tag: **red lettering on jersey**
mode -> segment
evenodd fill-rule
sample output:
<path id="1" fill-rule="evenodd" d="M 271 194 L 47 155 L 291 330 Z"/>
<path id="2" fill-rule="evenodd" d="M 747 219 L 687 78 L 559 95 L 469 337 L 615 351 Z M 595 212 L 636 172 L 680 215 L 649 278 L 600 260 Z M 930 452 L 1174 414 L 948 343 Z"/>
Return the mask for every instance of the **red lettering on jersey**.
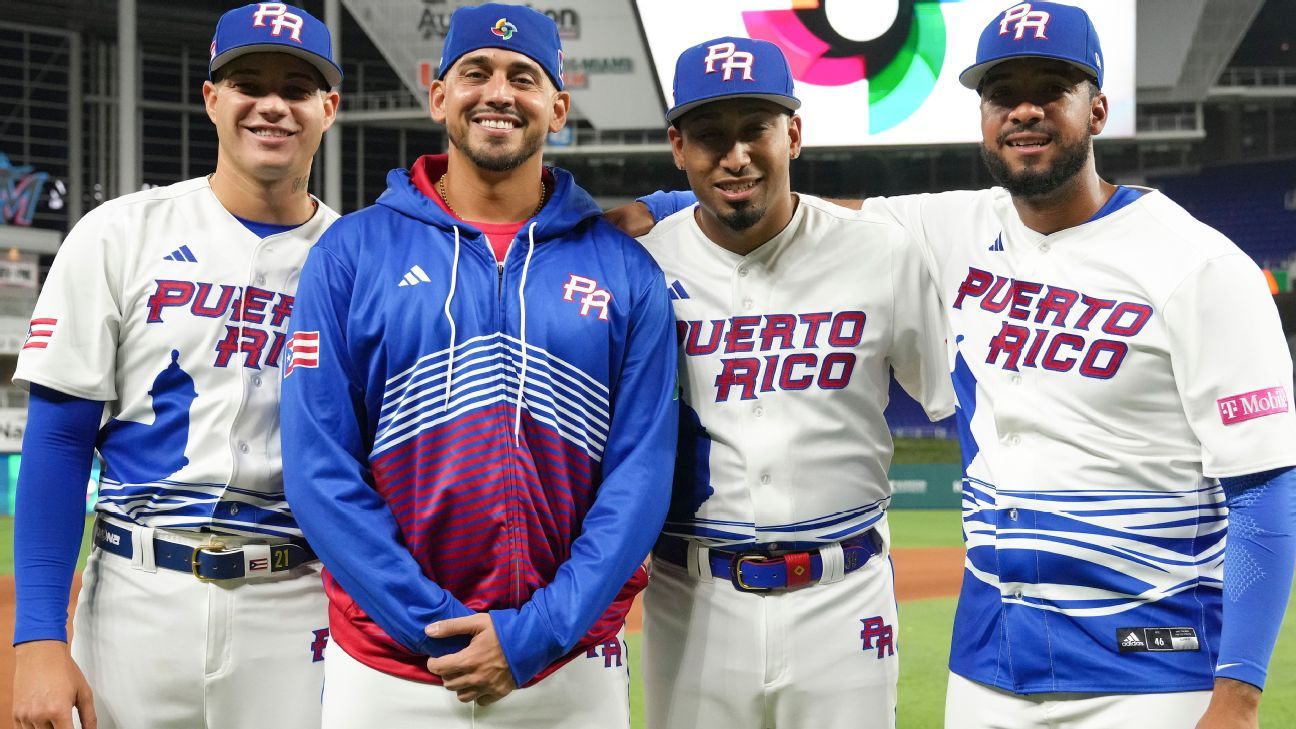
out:
<path id="1" fill-rule="evenodd" d="M 274 292 L 269 291 L 255 287 L 247 287 L 244 292 L 242 309 L 244 321 L 260 324 L 264 321 L 264 313 L 265 307 L 274 296 Z"/>
<path id="2" fill-rule="evenodd" d="M 741 387 L 741 400 L 756 399 L 756 378 L 760 368 L 760 360 L 755 358 L 743 358 L 727 358 L 723 360 L 721 373 L 716 377 L 715 386 L 717 391 L 716 398 L 717 402 L 727 401 L 730 396 L 730 390 L 735 387 Z"/>
<path id="3" fill-rule="evenodd" d="M 981 300 L 980 307 L 984 310 L 995 313 L 1001 313 L 1006 309 L 1012 298 L 1012 286 L 1010 286 L 1011 279 L 1004 277 L 996 277 L 989 291 Z M 994 299 L 1002 293 L 1002 298 L 997 301 Z"/>
<path id="4" fill-rule="evenodd" d="M 1025 327 L 1004 322 L 999 333 L 990 342 L 990 350 L 986 360 L 986 364 L 997 364 L 1000 357 L 1006 355 L 1006 360 L 1002 367 L 1010 371 L 1018 371 L 1018 365 L 1021 357 L 1022 349 L 1030 337 L 1030 330 Z"/>
<path id="5" fill-rule="evenodd" d="M 261 369 L 260 361 L 262 352 L 269 339 L 269 335 L 265 330 L 255 327 L 243 327 L 240 345 L 240 350 L 246 355 L 244 359 L 244 366 L 253 369 Z"/>
<path id="6" fill-rule="evenodd" d="M 147 303 L 149 311 L 147 322 L 152 323 L 162 322 L 161 312 L 168 307 L 186 306 L 195 294 L 195 287 L 192 282 L 175 280 L 158 280 L 155 292 L 148 298 Z"/>
<path id="7" fill-rule="evenodd" d="M 1075 324 L 1074 328 L 1081 330 L 1087 331 L 1091 322 L 1100 311 L 1113 308 L 1117 304 L 1115 300 L 1098 298 L 1087 295 L 1082 295 L 1081 299 L 1086 308 L 1079 319 Z"/>
<path id="8" fill-rule="evenodd" d="M 1081 365 L 1080 372 L 1083 376 L 1098 379 L 1110 379 L 1115 375 L 1128 352 L 1128 347 L 1125 343 L 1108 340 L 1096 340 L 1089 348 Z M 1100 363 L 1102 356 L 1107 355 L 1106 364 Z"/>
<path id="9" fill-rule="evenodd" d="M 765 364 L 764 371 L 761 380 L 761 392 L 772 392 L 774 389 L 774 381 L 779 369 L 778 364 L 780 359 L 779 355 L 769 355 L 764 358 Z"/>
<path id="10" fill-rule="evenodd" d="M 820 326 L 824 323 L 829 321 L 831 317 L 831 312 L 818 312 L 799 315 L 800 321 L 808 325 L 804 341 L 801 347 L 809 349 L 818 348 L 818 335 Z"/>
<path id="11" fill-rule="evenodd" d="M 274 307 L 271 311 L 271 317 L 270 324 L 275 327 L 281 327 L 285 326 L 294 306 L 295 297 L 280 293 Z"/>
<path id="12" fill-rule="evenodd" d="M 288 338 L 284 332 L 280 331 L 276 331 L 273 336 L 273 340 L 269 349 L 266 353 L 264 362 L 265 366 L 279 367 L 281 355 Z"/>
<path id="13" fill-rule="evenodd" d="M 843 352 L 833 352 L 823 358 L 820 368 L 817 384 L 820 388 L 829 390 L 842 389 L 848 385 L 857 359 L 854 354 Z"/>
<path id="14" fill-rule="evenodd" d="M 755 327 L 762 321 L 760 316 L 738 316 L 731 319 L 728 333 L 725 338 L 725 353 L 744 352 L 751 352 L 754 348 L 753 338 L 755 333 Z"/>
<path id="15" fill-rule="evenodd" d="M 226 285 L 220 286 L 220 294 L 215 304 L 208 304 L 207 302 L 214 285 L 210 283 L 200 282 L 197 286 L 197 291 L 190 311 L 196 316 L 212 318 L 222 318 L 228 313 L 231 300 L 236 292 L 236 287 Z"/>
<path id="16" fill-rule="evenodd" d="M 765 316 L 766 322 L 760 333 L 761 351 L 768 351 L 773 350 L 773 343 L 776 338 L 781 342 L 779 349 L 793 349 L 793 337 L 797 323 L 796 316 L 784 314 L 774 314 Z"/>
<path id="17" fill-rule="evenodd" d="M 1069 333 L 1060 333 L 1054 336 L 1043 358 L 1043 368 L 1053 371 L 1065 372 L 1073 368 L 1078 360 L 1074 357 L 1060 358 L 1060 354 L 1062 346 L 1069 346 L 1077 352 L 1083 352 L 1086 343 L 1083 337 Z"/>
<path id="18" fill-rule="evenodd" d="M 1015 281 L 1012 290 L 1011 302 L 1007 312 L 1010 318 L 1024 321 L 1028 319 L 1033 297 L 1043 289 L 1042 285 L 1037 283 L 1022 281 Z"/>
<path id="19" fill-rule="evenodd" d="M 1053 314 L 1052 326 L 1065 327 L 1067 318 L 1072 308 L 1080 297 L 1077 292 L 1068 289 L 1049 286 L 1045 294 L 1038 303 L 1034 323 L 1045 323 L 1046 316 Z"/>
<path id="20" fill-rule="evenodd" d="M 688 338 L 684 348 L 687 356 L 699 356 L 712 354 L 716 352 L 724 334 L 726 320 L 710 320 L 712 328 L 710 338 L 705 344 L 700 341 L 700 335 L 701 329 L 705 322 L 697 321 L 688 322 Z"/>
<path id="21" fill-rule="evenodd" d="M 976 298 L 983 296 L 989 289 L 990 285 L 995 279 L 994 275 L 986 271 L 974 268 L 969 268 L 968 275 L 959 287 L 957 296 L 951 307 L 955 309 L 961 309 L 965 298 L 969 296 Z"/>
<path id="22" fill-rule="evenodd" d="M 834 316 L 828 339 L 829 346 L 839 348 L 852 348 L 859 345 L 862 340 L 863 333 L 867 317 L 863 311 L 843 311 Z"/>
<path id="23" fill-rule="evenodd" d="M 218 367 L 227 367 L 231 357 L 239 351 L 240 327 L 226 325 L 226 335 L 217 343 L 215 349 L 217 356 L 214 365 Z"/>
<path id="24" fill-rule="evenodd" d="M 1125 337 L 1131 337 L 1139 333 L 1151 318 L 1153 311 L 1151 306 L 1126 302 L 1120 302 L 1115 308 L 1102 327 L 1102 331 L 1109 334 Z"/>
<path id="25" fill-rule="evenodd" d="M 1041 349 L 1048 336 L 1049 330 L 1045 329 L 1037 329 L 1032 340 L 1030 348 L 1022 365 L 1025 367 L 1036 367 L 1036 360 Z"/>
<path id="26" fill-rule="evenodd" d="M 814 381 L 813 374 L 796 375 L 795 367 L 803 366 L 812 371 L 817 359 L 816 355 L 803 353 L 801 354 L 793 354 L 783 357 L 779 382 L 780 389 L 795 391 L 808 389 Z"/>

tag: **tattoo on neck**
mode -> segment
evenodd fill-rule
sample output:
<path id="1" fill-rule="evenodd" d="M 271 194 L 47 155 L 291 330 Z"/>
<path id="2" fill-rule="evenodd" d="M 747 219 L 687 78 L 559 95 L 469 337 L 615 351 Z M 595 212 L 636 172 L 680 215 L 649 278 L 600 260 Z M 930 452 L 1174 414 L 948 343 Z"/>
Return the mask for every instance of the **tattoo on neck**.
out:
<path id="1" fill-rule="evenodd" d="M 308 178 L 304 177 L 294 178 L 291 189 L 295 193 L 305 190 L 307 186 Z"/>

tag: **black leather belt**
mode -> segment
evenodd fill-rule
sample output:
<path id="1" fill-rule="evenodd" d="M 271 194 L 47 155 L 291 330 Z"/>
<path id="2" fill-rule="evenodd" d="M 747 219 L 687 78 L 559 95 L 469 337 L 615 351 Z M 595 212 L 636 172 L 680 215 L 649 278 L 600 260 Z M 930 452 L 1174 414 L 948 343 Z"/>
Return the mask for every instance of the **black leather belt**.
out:
<path id="1" fill-rule="evenodd" d="M 817 550 L 772 554 L 758 550 L 732 551 L 712 548 L 708 551 L 712 575 L 719 579 L 728 579 L 740 592 L 759 593 L 793 589 L 815 584 L 823 577 L 823 559 Z M 844 556 L 844 573 L 852 573 L 881 551 L 880 539 L 874 529 L 840 543 Z M 663 534 L 653 548 L 654 558 L 659 558 L 678 566 L 687 568 L 689 540 Z"/>
<path id="2" fill-rule="evenodd" d="M 176 571 L 187 572 L 204 581 L 233 579 L 287 571 L 316 560 L 317 556 L 304 540 L 295 540 L 287 543 L 268 545 L 269 551 L 264 566 L 253 563 L 249 572 L 243 548 L 239 546 L 227 547 L 220 543 L 220 535 L 209 535 L 210 542 L 196 546 L 181 544 L 154 537 L 153 542 L 154 561 L 156 566 Z M 128 559 L 133 559 L 132 531 L 101 518 L 95 521 L 93 540 L 95 545 L 107 552 Z"/>

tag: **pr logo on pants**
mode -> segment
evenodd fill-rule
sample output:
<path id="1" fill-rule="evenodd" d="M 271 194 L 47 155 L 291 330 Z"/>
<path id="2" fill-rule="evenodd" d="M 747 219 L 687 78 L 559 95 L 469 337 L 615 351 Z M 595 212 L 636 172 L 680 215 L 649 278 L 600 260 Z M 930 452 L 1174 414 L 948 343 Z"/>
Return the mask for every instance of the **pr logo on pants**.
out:
<path id="1" fill-rule="evenodd" d="M 324 628 L 313 631 L 314 640 L 309 646 L 312 653 L 312 662 L 318 662 L 324 660 L 324 651 L 328 643 L 330 632 L 330 628 Z"/>
<path id="2" fill-rule="evenodd" d="M 586 653 L 586 658 L 603 658 L 605 668 L 618 667 L 622 667 L 622 648 L 619 640 L 614 639 L 605 642 L 600 645 L 590 646 Z"/>
<path id="3" fill-rule="evenodd" d="M 860 619 L 864 626 L 860 633 L 864 651 L 876 650 L 878 659 L 894 655 L 893 636 L 893 626 L 886 624 L 881 616 Z"/>

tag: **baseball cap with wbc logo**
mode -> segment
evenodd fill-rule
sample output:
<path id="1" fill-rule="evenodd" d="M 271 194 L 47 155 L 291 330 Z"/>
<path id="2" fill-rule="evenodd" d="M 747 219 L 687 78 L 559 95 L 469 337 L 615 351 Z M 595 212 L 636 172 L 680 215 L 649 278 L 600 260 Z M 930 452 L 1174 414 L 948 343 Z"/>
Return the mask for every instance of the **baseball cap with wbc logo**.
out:
<path id="1" fill-rule="evenodd" d="M 228 11 L 218 21 L 210 48 L 209 78 L 215 79 L 215 72 L 226 63 L 246 54 L 262 52 L 282 52 L 299 57 L 319 70 L 329 87 L 336 87 L 342 80 L 342 69 L 333 61 L 331 36 L 326 25 L 304 10 L 284 3 L 255 3 Z"/>
<path id="2" fill-rule="evenodd" d="M 998 63 L 1017 58 L 1046 58 L 1067 62 L 1093 77 L 1100 88 L 1103 82 L 1103 56 L 1097 32 L 1087 13 L 1079 7 L 1052 2 L 1021 2 L 1005 10 L 987 25 L 980 36 L 975 63 L 960 74 L 959 81 L 967 88 L 978 89 L 985 74 Z"/>
<path id="3" fill-rule="evenodd" d="M 687 49 L 678 56 L 673 83 L 674 106 L 666 113 L 666 119 L 672 124 L 689 111 L 708 102 L 730 98 L 755 98 L 768 100 L 795 112 L 802 104 L 794 94 L 793 78 L 788 62 L 779 47 L 771 42 L 740 37 L 727 36 L 708 41 Z"/>
<path id="4" fill-rule="evenodd" d="M 436 78 L 443 79 L 454 64 L 469 52 L 486 48 L 497 48 L 519 53 L 538 63 L 559 90 L 564 88 L 562 78 L 563 53 L 556 23 L 545 14 L 526 6 L 497 3 L 489 3 L 477 6 L 461 6 L 452 14 L 442 53 Z"/>

